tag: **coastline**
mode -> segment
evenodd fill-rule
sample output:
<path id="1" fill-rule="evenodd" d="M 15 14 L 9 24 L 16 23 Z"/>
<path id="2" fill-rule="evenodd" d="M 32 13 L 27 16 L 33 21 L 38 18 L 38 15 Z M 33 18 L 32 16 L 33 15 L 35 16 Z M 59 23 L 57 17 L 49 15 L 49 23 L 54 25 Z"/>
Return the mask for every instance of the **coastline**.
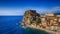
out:
<path id="1" fill-rule="evenodd" d="M 57 32 L 56 31 L 52 31 L 47 29 L 41 28 L 31 27 L 33 26 L 30 25 L 26 26 L 21 26 L 26 29 L 27 28 L 35 29 L 46 32 L 50 34 L 57 34 Z"/>

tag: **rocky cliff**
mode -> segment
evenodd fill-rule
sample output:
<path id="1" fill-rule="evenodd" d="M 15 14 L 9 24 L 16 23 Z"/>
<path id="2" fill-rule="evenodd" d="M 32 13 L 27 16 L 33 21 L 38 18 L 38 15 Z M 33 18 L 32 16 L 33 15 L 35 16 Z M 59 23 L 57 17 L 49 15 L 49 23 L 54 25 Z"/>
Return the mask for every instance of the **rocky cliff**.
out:
<path id="1" fill-rule="evenodd" d="M 37 24 L 41 22 L 40 18 L 40 14 L 37 13 L 36 10 L 27 10 L 26 12 L 25 10 L 24 16 L 22 20 L 22 24 L 29 24 L 36 23 Z"/>

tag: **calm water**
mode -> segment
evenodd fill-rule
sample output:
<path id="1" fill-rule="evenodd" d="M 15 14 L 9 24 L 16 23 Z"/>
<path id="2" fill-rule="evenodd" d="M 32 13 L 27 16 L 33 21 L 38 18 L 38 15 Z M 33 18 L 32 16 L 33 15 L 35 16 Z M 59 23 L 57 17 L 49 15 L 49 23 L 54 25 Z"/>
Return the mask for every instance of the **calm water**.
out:
<path id="1" fill-rule="evenodd" d="M 21 19 L 24 17 L 22 16 L 0 16 L 0 34 L 48 34 L 45 32 L 41 31 L 37 30 L 39 31 L 31 29 L 30 28 L 24 29 L 20 26 L 19 27 Z"/>

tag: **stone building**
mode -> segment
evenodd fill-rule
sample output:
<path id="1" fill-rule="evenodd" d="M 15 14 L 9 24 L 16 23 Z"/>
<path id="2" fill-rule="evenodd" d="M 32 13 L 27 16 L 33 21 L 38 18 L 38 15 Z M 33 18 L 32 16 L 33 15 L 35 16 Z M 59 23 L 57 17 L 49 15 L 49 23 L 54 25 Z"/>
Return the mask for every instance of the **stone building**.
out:
<path id="1" fill-rule="evenodd" d="M 60 25 L 60 15 L 56 15 L 58 22 L 59 27 Z"/>
<path id="2" fill-rule="evenodd" d="M 52 13 L 46 13 L 48 14 L 40 15 L 41 17 L 41 21 L 43 24 L 46 23 L 50 25 L 50 26 L 54 24 L 55 23 L 57 23 L 57 17 Z"/>
<path id="3" fill-rule="evenodd" d="M 52 13 L 48 13 L 44 15 L 47 17 L 45 18 L 53 20 L 57 17 Z"/>

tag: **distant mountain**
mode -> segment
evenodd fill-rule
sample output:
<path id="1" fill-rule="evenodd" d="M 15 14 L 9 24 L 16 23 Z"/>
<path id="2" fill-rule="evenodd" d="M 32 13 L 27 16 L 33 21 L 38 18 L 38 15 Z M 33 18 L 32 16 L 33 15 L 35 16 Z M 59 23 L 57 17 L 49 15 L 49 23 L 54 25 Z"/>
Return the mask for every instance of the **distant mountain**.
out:
<path id="1" fill-rule="evenodd" d="M 56 15 L 60 15 L 60 11 L 54 11 L 53 13 Z"/>
<path id="2" fill-rule="evenodd" d="M 54 13 L 54 15 L 60 15 L 60 13 Z"/>

